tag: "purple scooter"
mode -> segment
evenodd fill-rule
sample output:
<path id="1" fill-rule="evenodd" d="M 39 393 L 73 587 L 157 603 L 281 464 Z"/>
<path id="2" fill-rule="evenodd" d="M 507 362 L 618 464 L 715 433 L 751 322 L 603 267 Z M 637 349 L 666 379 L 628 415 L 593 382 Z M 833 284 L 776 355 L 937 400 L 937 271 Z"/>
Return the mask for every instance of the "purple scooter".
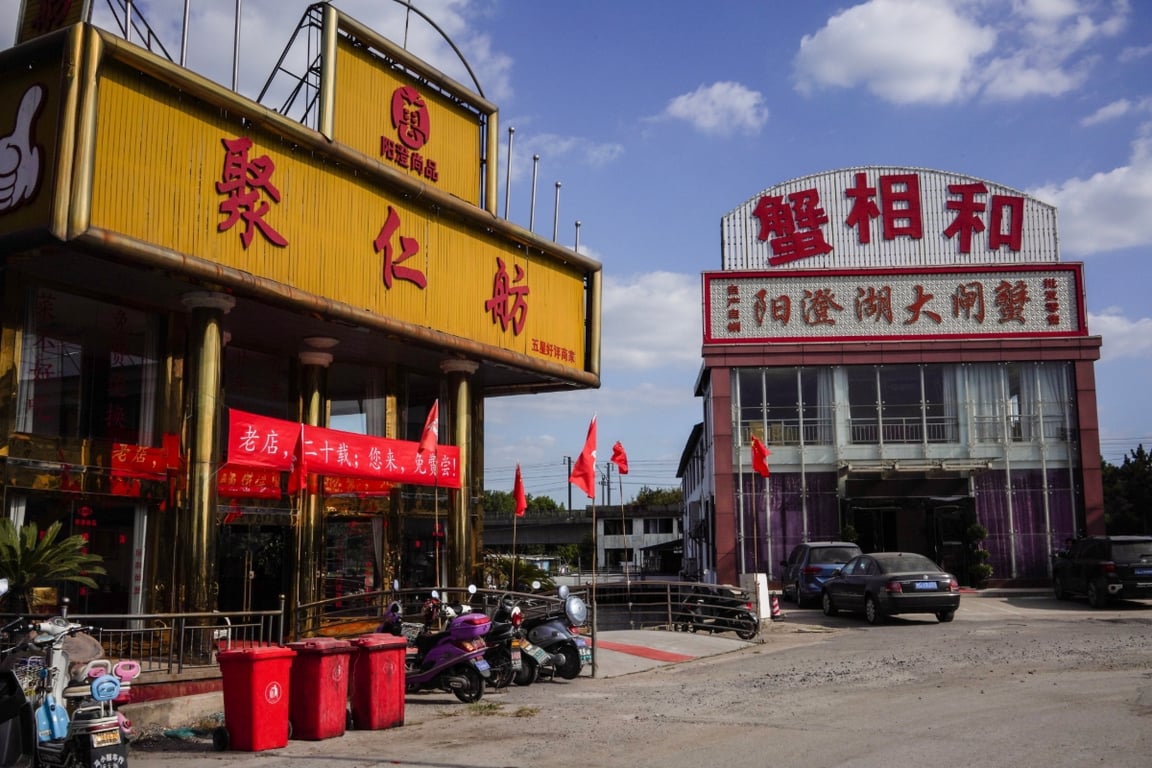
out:
<path id="1" fill-rule="evenodd" d="M 425 628 L 415 639 L 416 653 L 407 657 L 406 690 L 411 693 L 429 689 L 438 689 L 452 692 L 461 702 L 470 703 L 478 701 L 483 697 L 486 679 L 490 676 L 490 668 L 484 657 L 486 646 L 483 637 L 491 627 L 491 619 L 482 613 L 465 613 L 457 616 L 449 610 L 444 610 L 437 592 L 433 591 L 432 596 L 424 605 Z M 445 614 L 450 614 L 444 630 L 438 632 L 430 631 L 431 624 Z"/>

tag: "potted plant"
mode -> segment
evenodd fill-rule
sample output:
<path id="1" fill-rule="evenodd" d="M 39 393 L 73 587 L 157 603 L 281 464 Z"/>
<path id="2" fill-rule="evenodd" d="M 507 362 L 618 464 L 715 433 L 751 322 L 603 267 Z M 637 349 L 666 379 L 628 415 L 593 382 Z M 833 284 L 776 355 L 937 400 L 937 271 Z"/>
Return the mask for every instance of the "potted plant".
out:
<path id="1" fill-rule="evenodd" d="M 32 597 L 34 588 L 50 586 L 62 582 L 71 582 L 94 588 L 99 587 L 92 576 L 106 573 L 100 556 L 84 552 L 88 542 L 79 534 L 60 539 L 61 522 L 57 521 L 48 526 L 41 534 L 36 523 L 30 523 L 18 529 L 10 519 L 0 519 L 0 578 L 7 578 L 10 592 L 6 597 L 12 602 L 16 613 L 27 613 L 35 606 Z"/>
<path id="2" fill-rule="evenodd" d="M 987 538 L 988 534 L 987 528 L 977 522 L 968 527 L 967 534 L 970 552 L 968 574 L 971 585 L 978 588 L 983 588 L 993 573 L 993 567 L 989 564 L 990 552 L 983 547 L 983 541 Z"/>

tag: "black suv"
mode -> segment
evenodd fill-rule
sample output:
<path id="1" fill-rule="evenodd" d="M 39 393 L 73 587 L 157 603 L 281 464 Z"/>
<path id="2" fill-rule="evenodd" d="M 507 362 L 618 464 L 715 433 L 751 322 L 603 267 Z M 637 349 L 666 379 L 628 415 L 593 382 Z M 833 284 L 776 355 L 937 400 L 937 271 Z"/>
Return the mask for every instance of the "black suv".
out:
<path id="1" fill-rule="evenodd" d="M 1053 565 L 1053 588 L 1057 600 L 1064 600 L 1075 594 L 1087 595 L 1089 604 L 1095 608 L 1103 608 L 1111 598 L 1128 599 L 1152 598 L 1152 536 L 1117 535 L 1088 537 L 1072 540 L 1066 550 L 1055 553 Z"/>

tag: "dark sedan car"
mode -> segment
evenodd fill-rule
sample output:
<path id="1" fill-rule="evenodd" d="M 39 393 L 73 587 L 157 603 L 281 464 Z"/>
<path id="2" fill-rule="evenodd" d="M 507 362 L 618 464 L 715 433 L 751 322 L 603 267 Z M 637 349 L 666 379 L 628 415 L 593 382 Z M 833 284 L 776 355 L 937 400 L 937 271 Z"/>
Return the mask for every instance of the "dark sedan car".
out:
<path id="1" fill-rule="evenodd" d="M 824 615 L 833 616 L 839 611 L 862 612 L 870 624 L 882 623 L 887 616 L 911 613 L 932 613 L 941 622 L 951 622 L 960 602 L 960 589 L 957 579 L 923 555 L 903 552 L 879 552 L 856 556 L 823 585 L 822 599 Z"/>

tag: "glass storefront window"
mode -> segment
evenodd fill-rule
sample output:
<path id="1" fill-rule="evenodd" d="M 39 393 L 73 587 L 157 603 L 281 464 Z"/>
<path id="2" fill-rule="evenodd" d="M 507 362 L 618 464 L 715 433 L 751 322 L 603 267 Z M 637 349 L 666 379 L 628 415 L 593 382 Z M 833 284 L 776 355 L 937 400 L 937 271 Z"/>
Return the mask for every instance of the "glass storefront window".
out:
<path id="1" fill-rule="evenodd" d="M 158 373 L 157 356 L 158 321 L 154 316 L 132 309 L 38 286 L 30 291 L 22 341 L 20 375 L 16 413 L 16 431 L 73 439 L 99 439 L 152 446 Z"/>

